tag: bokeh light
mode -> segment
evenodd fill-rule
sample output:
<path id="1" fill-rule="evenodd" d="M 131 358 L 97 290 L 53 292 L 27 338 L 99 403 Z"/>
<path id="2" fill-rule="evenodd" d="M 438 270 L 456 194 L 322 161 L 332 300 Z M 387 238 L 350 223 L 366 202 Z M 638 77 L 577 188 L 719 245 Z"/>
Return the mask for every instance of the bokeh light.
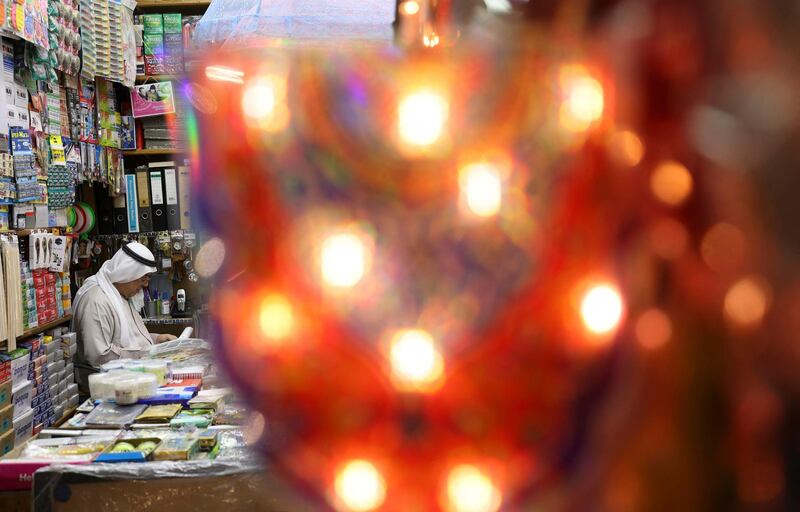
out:
<path id="1" fill-rule="evenodd" d="M 442 376 L 444 364 L 441 356 L 431 335 L 424 330 L 416 329 L 406 329 L 398 331 L 392 338 L 389 349 L 389 354 L 392 376 L 395 383 L 401 390 L 412 391 L 431 391 L 435 386 Z"/>
<path id="2" fill-rule="evenodd" d="M 398 108 L 398 129 L 400 137 L 405 143 L 415 146 L 428 146 L 438 141 L 443 135 L 449 112 L 449 106 L 447 100 L 439 93 L 429 90 L 413 92 L 401 99 Z"/>
<path id="3" fill-rule="evenodd" d="M 754 275 L 745 277 L 735 282 L 727 292 L 724 299 L 724 312 L 729 321 L 737 327 L 746 328 L 754 328 L 759 326 L 769 306 L 771 294 L 769 286 L 763 278 Z"/>
<path id="4" fill-rule="evenodd" d="M 655 222 L 649 230 L 648 237 L 649 243 L 654 253 L 661 258 L 668 260 L 674 260 L 684 254 L 688 246 L 689 237 L 686 229 L 680 222 L 672 218 L 664 217 Z"/>
<path id="5" fill-rule="evenodd" d="M 363 277 L 366 271 L 368 259 L 367 248 L 361 236 L 355 233 L 338 233 L 329 236 L 323 241 L 321 252 L 321 270 L 323 281 L 330 286 L 348 288 L 355 286 Z"/>
<path id="6" fill-rule="evenodd" d="M 603 283 L 592 286 L 583 297 L 580 306 L 580 313 L 584 326 L 591 332 L 595 334 L 607 334 L 613 331 L 619 326 L 624 310 L 623 299 L 617 288 L 610 284 Z"/>
<path id="7" fill-rule="evenodd" d="M 243 94 L 242 101 L 242 108 L 245 116 L 258 120 L 262 120 L 267 118 L 273 114 L 276 102 L 276 93 L 273 82 L 267 79 L 259 79 L 247 86 Z"/>
<path id="8" fill-rule="evenodd" d="M 715 225 L 705 234 L 701 242 L 700 251 L 703 260 L 712 270 L 722 273 L 736 270 L 743 260 L 746 247 L 746 239 L 741 230 L 731 224 L 723 222 Z"/>
<path id="9" fill-rule="evenodd" d="M 248 81 L 243 92 L 241 105 L 244 116 L 249 125 L 267 131 L 273 132 L 283 129 L 287 124 L 289 119 L 288 108 L 285 103 L 286 87 L 285 81 L 276 74 L 264 74 Z"/>
<path id="10" fill-rule="evenodd" d="M 609 143 L 609 151 L 612 158 L 618 165 L 626 167 L 633 167 L 639 164 L 643 158 L 645 151 L 644 144 L 634 131 L 626 130 L 618 130 L 613 134 Z"/>
<path id="11" fill-rule="evenodd" d="M 497 168 L 487 163 L 474 163 L 461 168 L 459 175 L 459 181 L 463 200 L 468 209 L 474 214 L 480 217 L 489 217 L 497 214 L 500 210 L 502 199 L 502 180 Z"/>
<path id="12" fill-rule="evenodd" d="M 687 200 L 691 193 L 693 188 L 693 180 L 689 171 L 680 163 L 673 161 L 667 161 L 659 164 L 654 170 L 651 176 L 650 183 L 651 190 L 654 196 L 660 201 L 670 206 L 678 206 Z"/>
<path id="13" fill-rule="evenodd" d="M 225 66 L 213 65 L 205 67 L 205 74 L 208 79 L 214 81 L 221 81 L 242 84 L 244 81 L 244 73 L 243 71 Z"/>
<path id="14" fill-rule="evenodd" d="M 433 48 L 439 45 L 440 39 L 439 35 L 434 31 L 427 31 L 423 36 L 423 43 L 424 47 Z"/>
<path id="15" fill-rule="evenodd" d="M 408 0 L 401 3 L 399 10 L 402 14 L 412 16 L 416 14 L 420 11 L 420 6 L 418 2 L 414 0 Z"/>
<path id="16" fill-rule="evenodd" d="M 499 509 L 502 499 L 501 493 L 486 474 L 476 467 L 471 465 L 460 465 L 450 471 L 447 481 L 447 490 L 448 504 L 447 508 L 449 512 L 493 512 Z"/>
<path id="17" fill-rule="evenodd" d="M 358 459 L 348 462 L 336 475 L 334 486 L 335 496 L 341 510 L 346 510 L 355 512 L 373 510 L 381 506 L 385 499 L 386 493 L 386 485 L 382 476 L 373 464 L 363 459 Z"/>
<path id="18" fill-rule="evenodd" d="M 288 300 L 282 295 L 278 294 L 271 294 L 262 301 L 259 312 L 259 325 L 262 333 L 268 338 L 272 340 L 280 340 L 284 339 L 290 335 L 294 329 L 295 323 L 294 315 L 292 307 Z"/>
<path id="19" fill-rule="evenodd" d="M 220 268 L 224 260 L 226 252 L 224 243 L 221 239 L 216 237 L 210 239 L 201 246 L 194 259 L 195 269 L 199 275 L 206 278 L 214 275 Z"/>
<path id="20" fill-rule="evenodd" d="M 563 98 L 559 113 L 559 120 L 562 126 L 569 131 L 576 132 L 584 131 L 601 118 L 604 110 L 604 92 L 601 83 L 593 77 L 589 73 L 582 65 L 568 65 L 562 67 L 559 73 L 559 82 Z"/>
<path id="21" fill-rule="evenodd" d="M 662 346 L 669 341 L 672 335 L 672 326 L 669 317 L 661 310 L 657 308 L 653 308 L 641 314 L 637 319 L 635 329 L 637 339 L 642 347 L 649 349 L 656 349 Z"/>

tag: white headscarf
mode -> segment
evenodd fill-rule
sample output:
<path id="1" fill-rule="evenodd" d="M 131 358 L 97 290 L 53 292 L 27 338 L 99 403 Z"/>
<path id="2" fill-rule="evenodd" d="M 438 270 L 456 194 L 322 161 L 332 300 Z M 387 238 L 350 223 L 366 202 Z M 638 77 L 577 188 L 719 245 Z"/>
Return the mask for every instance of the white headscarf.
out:
<path id="1" fill-rule="evenodd" d="M 119 249 L 111 259 L 106 261 L 101 267 L 98 273 L 88 278 L 78 291 L 74 300 L 73 310 L 77 310 L 78 305 L 87 292 L 98 285 L 105 295 L 116 305 L 115 312 L 121 326 L 121 340 L 126 341 L 132 339 L 137 328 L 129 314 L 122 314 L 128 307 L 127 301 L 131 303 L 138 312 L 143 306 L 143 291 L 141 290 L 132 298 L 126 301 L 113 285 L 115 283 L 126 283 L 141 278 L 146 275 L 157 271 L 156 267 L 149 264 L 155 264 L 154 255 L 147 247 L 137 242 L 130 242 L 124 247 Z M 127 253 L 126 249 L 135 254 L 136 258 Z"/>

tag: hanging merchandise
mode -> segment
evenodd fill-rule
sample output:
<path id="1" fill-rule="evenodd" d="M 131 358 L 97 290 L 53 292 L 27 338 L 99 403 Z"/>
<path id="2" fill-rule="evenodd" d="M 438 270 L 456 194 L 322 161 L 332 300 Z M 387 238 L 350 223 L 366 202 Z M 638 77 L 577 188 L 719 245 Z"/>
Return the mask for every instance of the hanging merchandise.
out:
<path id="1" fill-rule="evenodd" d="M 130 93 L 133 116 L 137 118 L 170 114 L 175 112 L 175 103 L 172 81 L 165 81 L 138 85 L 132 88 Z"/>
<path id="2" fill-rule="evenodd" d="M 23 317 L 23 297 L 25 297 L 25 289 L 21 295 L 19 291 L 23 288 L 21 284 L 21 275 L 20 254 L 17 235 L 1 235 L 0 240 L 0 247 L 2 251 L 3 269 L 6 281 L 5 295 L 8 341 L 7 350 L 14 350 L 16 346 L 16 338 L 22 334 L 26 327 L 31 327 L 29 322 Z M 33 318 L 34 322 L 36 317 L 34 312 Z"/>
<path id="3" fill-rule="evenodd" d="M 80 28 L 80 19 L 77 2 L 73 0 L 50 0 L 48 7 L 49 20 L 48 24 L 50 36 L 50 56 L 55 68 L 69 75 L 77 75 L 80 70 L 80 47 L 81 43 Z"/>
<path id="4" fill-rule="evenodd" d="M 85 80 L 100 76 L 132 87 L 135 80 L 135 41 L 133 29 L 132 12 L 134 5 L 116 0 L 81 0 L 81 31 L 83 42 L 83 63 L 82 76 Z"/>
<path id="5" fill-rule="evenodd" d="M 6 342 L 8 338 L 8 319 L 6 303 L 6 297 L 5 293 L 0 293 L 0 342 Z M 6 290 L 6 283 L 2 271 L 0 271 L 0 289 Z M 7 347 L 8 349 L 7 343 L 3 343 Z"/>
<path id="6" fill-rule="evenodd" d="M 49 49 L 48 12 L 48 0 L 17 0 L 14 2 L 9 2 L 6 7 L 8 14 L 8 19 L 5 28 L 15 35 L 40 47 L 46 50 Z"/>
<path id="7" fill-rule="evenodd" d="M 97 78 L 96 87 L 99 133 L 99 145 L 115 148 L 121 148 L 121 143 L 120 136 L 121 120 L 116 96 L 112 82 L 102 78 Z"/>

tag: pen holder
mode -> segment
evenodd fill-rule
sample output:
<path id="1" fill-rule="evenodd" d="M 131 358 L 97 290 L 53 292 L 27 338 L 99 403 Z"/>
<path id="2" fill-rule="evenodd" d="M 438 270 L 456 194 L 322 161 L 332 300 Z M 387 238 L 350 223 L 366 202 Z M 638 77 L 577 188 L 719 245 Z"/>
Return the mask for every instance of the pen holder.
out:
<path id="1" fill-rule="evenodd" d="M 145 313 L 147 318 L 157 318 L 158 314 L 158 304 L 154 301 L 150 301 L 145 303 Z"/>

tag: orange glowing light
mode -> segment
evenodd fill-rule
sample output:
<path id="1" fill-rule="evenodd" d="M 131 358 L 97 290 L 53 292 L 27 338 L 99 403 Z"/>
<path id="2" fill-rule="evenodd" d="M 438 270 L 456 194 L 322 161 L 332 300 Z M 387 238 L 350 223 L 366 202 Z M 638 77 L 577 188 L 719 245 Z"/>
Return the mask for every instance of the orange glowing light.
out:
<path id="1" fill-rule="evenodd" d="M 563 99 L 559 113 L 559 121 L 566 130 L 573 132 L 580 132 L 585 131 L 602 117 L 604 106 L 604 92 L 601 83 L 592 76 L 583 66 L 577 65 L 563 66 L 559 73 L 559 81 L 562 92 Z"/>
<path id="2" fill-rule="evenodd" d="M 374 510 L 383 504 L 386 496 L 386 484 L 381 474 L 373 464 L 363 459 L 358 459 L 348 462 L 338 473 L 334 482 L 335 501 L 339 509 L 357 512 Z"/>
<path id="3" fill-rule="evenodd" d="M 655 308 L 642 313 L 637 320 L 635 330 L 637 339 L 644 348 L 651 349 L 656 349 L 668 342 L 672 335 L 672 326 L 669 317 L 659 309 Z"/>
<path id="4" fill-rule="evenodd" d="M 583 323 L 587 330 L 594 334 L 602 335 L 610 333 L 618 327 L 621 321 L 624 310 L 622 295 L 616 287 L 607 283 L 601 283 L 593 286 L 584 294 L 580 306 L 580 312 Z"/>
<path id="5" fill-rule="evenodd" d="M 447 482 L 448 512 L 493 512 L 499 509 L 502 501 L 501 493 L 489 477 L 477 467 L 465 464 L 453 468 L 448 476 Z"/>
<path id="6" fill-rule="evenodd" d="M 639 164 L 644 156 L 645 151 L 644 144 L 634 131 L 626 130 L 620 130 L 615 132 L 610 141 L 609 148 L 612 158 L 620 165 L 626 167 L 633 167 Z"/>
<path id="7" fill-rule="evenodd" d="M 704 236 L 699 249 L 704 262 L 714 271 L 723 273 L 735 270 L 743 260 L 746 247 L 746 240 L 742 231 L 735 226 L 725 222 L 714 225 Z"/>
<path id="8" fill-rule="evenodd" d="M 463 167 L 459 173 L 459 181 L 462 198 L 468 209 L 474 214 L 480 217 L 488 217 L 496 215 L 500 210 L 502 199 L 502 180 L 499 170 L 493 165 L 486 163 L 475 163 Z"/>
<path id="9" fill-rule="evenodd" d="M 691 175 L 687 168 L 678 162 L 672 161 L 666 161 L 658 165 L 652 173 L 650 181 L 651 190 L 654 196 L 660 201 L 670 206 L 678 206 L 687 200 L 691 194 L 693 187 L 693 180 Z"/>
<path id="10" fill-rule="evenodd" d="M 295 323 L 293 310 L 290 303 L 283 295 L 277 294 L 273 294 L 268 296 L 262 301 L 259 312 L 259 326 L 263 335 L 272 340 L 282 340 L 288 337 L 294 329 Z"/>
<path id="11" fill-rule="evenodd" d="M 436 47 L 439 43 L 440 39 L 439 35 L 434 31 L 430 31 L 432 32 L 426 33 L 423 37 L 423 46 L 430 48 Z"/>
<path id="12" fill-rule="evenodd" d="M 649 231 L 649 243 L 654 253 L 658 256 L 666 260 L 673 260 L 683 255 L 688 245 L 688 233 L 682 224 L 676 220 L 671 218 L 665 217 L 655 222 Z"/>
<path id="13" fill-rule="evenodd" d="M 731 323 L 741 328 L 754 328 L 759 326 L 769 306 L 771 293 L 770 288 L 764 279 L 758 276 L 748 276 L 737 281 L 727 292 L 724 299 L 724 312 Z"/>
<path id="14" fill-rule="evenodd" d="M 405 329 L 396 332 L 390 341 L 389 358 L 393 380 L 398 388 L 405 391 L 432 391 L 441 379 L 443 373 L 444 363 L 433 339 L 426 331 L 418 329 Z"/>
<path id="15" fill-rule="evenodd" d="M 418 2 L 414 0 L 408 0 L 400 4 L 399 9 L 401 13 L 405 15 L 412 16 L 416 14 L 420 11 L 420 6 Z"/>
<path id="16" fill-rule="evenodd" d="M 415 146 L 428 146 L 434 144 L 443 136 L 449 113 L 449 106 L 447 101 L 440 93 L 430 90 L 421 90 L 409 94 L 400 101 L 398 108 L 398 130 L 400 138 L 406 143 Z"/>

